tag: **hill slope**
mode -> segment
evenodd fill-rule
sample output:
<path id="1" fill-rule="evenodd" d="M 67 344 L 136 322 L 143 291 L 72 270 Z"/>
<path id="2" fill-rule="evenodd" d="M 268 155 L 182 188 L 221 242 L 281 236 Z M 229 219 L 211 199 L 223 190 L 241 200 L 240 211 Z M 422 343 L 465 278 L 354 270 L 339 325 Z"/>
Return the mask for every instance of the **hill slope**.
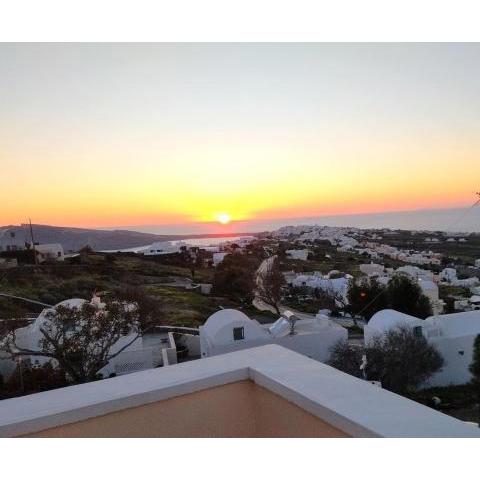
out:
<path id="1" fill-rule="evenodd" d="M 41 225 L 32 225 L 34 234 L 34 239 L 36 243 L 61 243 L 66 253 L 72 251 L 77 251 L 84 246 L 89 245 L 96 250 L 111 250 L 131 248 L 148 245 L 156 241 L 181 240 L 187 238 L 220 237 L 225 235 L 163 235 L 144 233 L 127 230 L 103 230 L 55 226 Z M 20 245 L 30 241 L 29 225 L 12 226 L 8 226 L 0 227 L 0 246 L 4 247 L 13 243 Z"/>

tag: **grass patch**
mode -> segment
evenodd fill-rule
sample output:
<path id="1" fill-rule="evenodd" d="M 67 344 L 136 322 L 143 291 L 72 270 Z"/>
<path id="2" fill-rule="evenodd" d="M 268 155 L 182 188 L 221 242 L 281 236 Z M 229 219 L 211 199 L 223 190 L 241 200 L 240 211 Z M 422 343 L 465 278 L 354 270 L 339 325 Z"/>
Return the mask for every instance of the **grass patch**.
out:
<path id="1" fill-rule="evenodd" d="M 155 285 L 146 287 L 146 292 L 162 300 L 164 307 L 164 316 L 161 320 L 161 323 L 169 325 L 193 327 L 197 327 L 205 322 L 208 317 L 219 309 L 219 301 L 221 304 L 222 299 L 217 297 L 210 297 L 194 291 L 173 287 Z"/>

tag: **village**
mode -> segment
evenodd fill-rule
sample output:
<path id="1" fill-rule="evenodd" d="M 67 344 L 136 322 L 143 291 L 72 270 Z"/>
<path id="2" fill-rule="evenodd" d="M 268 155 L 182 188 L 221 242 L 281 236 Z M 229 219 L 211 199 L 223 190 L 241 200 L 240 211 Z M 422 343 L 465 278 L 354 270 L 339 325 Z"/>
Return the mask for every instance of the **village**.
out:
<path id="1" fill-rule="evenodd" d="M 292 226 L 269 232 L 201 245 L 186 241 L 165 241 L 126 251 L 95 252 L 88 245 L 76 252 L 65 253 L 61 244 L 31 244 L 8 234 L 8 230 L 0 233 L 0 312 L 3 340 L 0 344 L 0 371 L 4 398 L 61 386 L 65 383 L 53 373 L 58 363 L 54 355 L 40 355 L 45 346 L 45 336 L 59 311 L 66 315 L 91 308 L 100 313 L 112 308 L 116 292 L 127 287 L 139 290 L 128 303 L 136 306 L 140 294 L 156 299 L 160 305 L 152 324 L 143 332 L 132 323 L 127 334 L 116 335 L 102 364 L 94 373 L 96 378 L 108 378 L 275 343 L 319 362 L 332 364 L 339 345 L 346 345 L 351 359 L 367 350 L 371 342 L 396 328 L 405 327 L 426 340 L 443 357 L 442 366 L 404 395 L 429 404 L 437 402 L 436 407 L 462 419 L 478 422 L 473 393 L 463 391 L 471 382 L 475 340 L 480 333 L 480 236 L 473 234 L 380 230 L 310 226 Z M 418 304 L 410 307 L 402 291 L 386 303 L 384 296 L 400 277 L 409 286 L 417 286 Z M 346 372 L 381 385 L 381 380 L 368 372 L 368 353 L 363 363 Z M 64 277 L 42 290 L 41 280 L 56 275 Z"/>

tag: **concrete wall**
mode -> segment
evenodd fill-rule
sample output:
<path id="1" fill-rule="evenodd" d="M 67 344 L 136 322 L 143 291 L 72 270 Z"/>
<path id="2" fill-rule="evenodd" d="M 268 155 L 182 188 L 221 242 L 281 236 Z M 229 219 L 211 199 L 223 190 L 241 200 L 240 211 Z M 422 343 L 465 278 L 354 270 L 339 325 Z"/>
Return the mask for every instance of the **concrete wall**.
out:
<path id="1" fill-rule="evenodd" d="M 333 345 L 342 340 L 345 341 L 348 339 L 348 331 L 345 329 L 331 329 L 327 328 L 321 332 L 302 335 L 299 334 L 291 336 L 289 335 L 276 339 L 275 343 L 284 347 L 321 362 L 327 362 L 331 354 L 330 350 Z"/>
<path id="2" fill-rule="evenodd" d="M 189 351 L 189 355 L 198 356 L 202 355 L 201 354 L 200 343 L 200 336 L 198 335 L 184 334 L 182 336 L 181 343 L 182 343 L 187 347 Z"/>
<path id="3" fill-rule="evenodd" d="M 326 362 L 330 356 L 330 349 L 334 344 L 340 340 L 347 340 L 348 334 L 346 329 L 327 329 L 317 333 L 313 332 L 305 335 L 298 334 L 292 336 L 288 335 L 280 338 L 259 339 L 248 341 L 239 341 L 226 345 L 207 345 L 202 352 L 202 358 L 218 355 L 259 346 L 270 344 L 276 344 L 289 349 L 313 359 L 322 362 Z"/>
<path id="4" fill-rule="evenodd" d="M 28 436 L 37 437 L 348 437 L 346 433 L 321 420 L 290 402 L 249 380 L 244 380 L 157 402 L 108 414 L 98 417 L 42 431 Z"/>

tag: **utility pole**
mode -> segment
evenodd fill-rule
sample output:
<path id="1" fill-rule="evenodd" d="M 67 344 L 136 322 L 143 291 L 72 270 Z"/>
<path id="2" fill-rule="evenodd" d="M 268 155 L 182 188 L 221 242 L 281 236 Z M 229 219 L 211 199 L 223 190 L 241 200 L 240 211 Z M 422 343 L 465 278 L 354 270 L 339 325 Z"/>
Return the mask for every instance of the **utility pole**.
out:
<path id="1" fill-rule="evenodd" d="M 29 217 L 29 219 L 30 233 L 31 237 L 33 252 L 34 256 L 34 260 L 36 267 L 38 264 L 38 260 L 36 254 L 35 244 L 34 240 L 33 231 L 31 220 Z"/>

